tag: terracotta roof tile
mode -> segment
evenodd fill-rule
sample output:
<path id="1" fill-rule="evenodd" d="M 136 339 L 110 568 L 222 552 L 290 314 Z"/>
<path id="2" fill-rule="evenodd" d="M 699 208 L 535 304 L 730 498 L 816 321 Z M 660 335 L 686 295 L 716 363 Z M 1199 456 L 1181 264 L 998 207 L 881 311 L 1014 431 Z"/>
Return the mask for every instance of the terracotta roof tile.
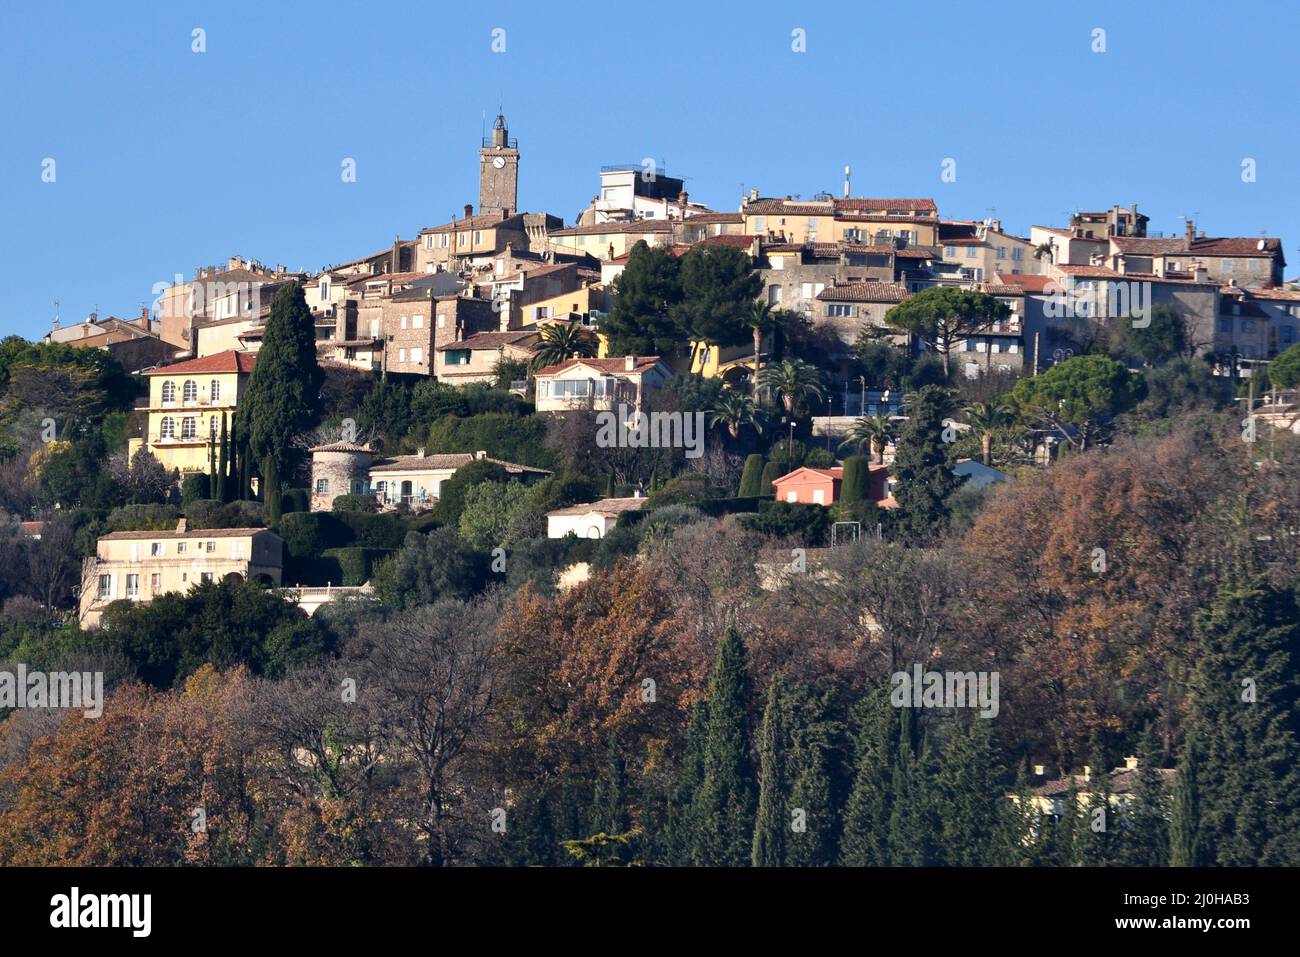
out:
<path id="1" fill-rule="evenodd" d="M 237 350 L 228 350 L 212 355 L 178 362 L 148 370 L 143 374 L 154 375 L 206 374 L 219 373 L 252 373 L 256 360 L 256 354 Z"/>

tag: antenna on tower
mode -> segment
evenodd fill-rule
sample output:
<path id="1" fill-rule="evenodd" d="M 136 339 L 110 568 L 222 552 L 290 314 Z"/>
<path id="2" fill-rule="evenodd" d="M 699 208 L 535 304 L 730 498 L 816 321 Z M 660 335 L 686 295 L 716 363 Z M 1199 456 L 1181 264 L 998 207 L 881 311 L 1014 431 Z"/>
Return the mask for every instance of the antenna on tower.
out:
<path id="1" fill-rule="evenodd" d="M 851 194 L 851 166 L 847 163 L 844 168 L 844 190 L 843 197 L 846 199 L 850 198 Z"/>
<path id="2" fill-rule="evenodd" d="M 58 331 L 61 327 L 59 311 L 60 305 L 60 301 L 56 299 L 53 302 L 55 313 L 53 320 L 53 329 Z"/>

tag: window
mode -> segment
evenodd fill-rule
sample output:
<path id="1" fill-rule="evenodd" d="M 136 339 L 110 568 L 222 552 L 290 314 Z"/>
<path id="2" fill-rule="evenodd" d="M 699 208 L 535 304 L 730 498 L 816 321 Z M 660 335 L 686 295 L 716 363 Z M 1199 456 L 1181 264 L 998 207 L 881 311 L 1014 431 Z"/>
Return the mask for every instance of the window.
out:
<path id="1" fill-rule="evenodd" d="M 996 258 L 1000 260 L 1006 258 L 1006 251 L 1007 247 L 1003 246 L 997 246 L 995 252 Z"/>
<path id="2" fill-rule="evenodd" d="M 205 544 L 205 548 L 206 552 L 210 553 L 214 553 L 216 549 L 216 541 L 207 541 Z"/>
<path id="3" fill-rule="evenodd" d="M 319 297 L 322 302 L 328 301 L 330 297 L 330 284 L 328 280 L 322 280 L 319 287 Z"/>
<path id="4" fill-rule="evenodd" d="M 473 245 L 479 245 L 482 240 L 482 232 L 476 229 L 473 233 Z"/>
<path id="5" fill-rule="evenodd" d="M 445 363 L 448 365 L 469 365 L 471 356 L 470 350 L 448 350 L 445 354 Z"/>
<path id="6" fill-rule="evenodd" d="M 437 327 L 440 329 L 445 327 L 446 315 L 438 315 L 437 320 Z"/>
<path id="7" fill-rule="evenodd" d="M 439 235 L 439 246 L 444 249 L 449 247 L 449 233 L 443 233 Z"/>
<path id="8" fill-rule="evenodd" d="M 150 595 L 157 595 L 161 589 L 161 573 L 152 573 L 150 579 Z"/>
<path id="9" fill-rule="evenodd" d="M 829 317 L 851 317 L 855 315 L 856 311 L 854 306 L 847 304 L 828 304 L 826 308 L 826 315 Z"/>
<path id="10" fill-rule="evenodd" d="M 206 583 L 211 583 L 214 579 L 214 573 L 210 572 L 201 572 L 200 576 L 201 582 Z"/>
<path id="11" fill-rule="evenodd" d="M 186 553 L 188 543 L 183 541 L 177 543 L 177 553 L 182 554 Z"/>
<path id="12" fill-rule="evenodd" d="M 416 347 L 411 350 L 411 357 L 410 362 L 419 364 L 423 362 L 423 351 L 422 347 Z"/>
<path id="13" fill-rule="evenodd" d="M 1282 342 L 1289 344 L 1294 343 L 1294 328 L 1290 326 L 1283 326 L 1280 330 Z"/>
<path id="14" fill-rule="evenodd" d="M 787 502 L 795 503 L 798 499 L 798 493 L 794 490 L 786 492 L 786 498 Z"/>
<path id="15" fill-rule="evenodd" d="M 465 247 L 467 244 L 468 234 L 462 232 L 457 234 L 457 247 Z"/>
<path id="16" fill-rule="evenodd" d="M 407 350 L 403 347 L 404 348 L 399 348 L 399 362 L 405 363 Z"/>
<path id="17" fill-rule="evenodd" d="M 1022 261 L 1024 257 L 1024 249 L 1020 247 L 1014 247 L 1012 250 L 1012 257 L 1013 261 Z"/>
<path id="18" fill-rule="evenodd" d="M 316 494 L 321 495 L 329 493 L 330 484 L 329 480 L 325 478 L 317 479 L 315 488 Z"/>
<path id="19" fill-rule="evenodd" d="M 380 320 L 376 319 L 372 319 L 370 322 L 370 337 L 373 339 L 379 339 L 381 334 L 380 327 Z"/>
<path id="20" fill-rule="evenodd" d="M 214 403 L 220 399 L 220 380 L 213 379 L 210 383 L 210 398 Z"/>
<path id="21" fill-rule="evenodd" d="M 194 439 L 196 436 L 196 419 L 193 417 L 184 417 L 181 423 L 181 439 Z"/>
<path id="22" fill-rule="evenodd" d="M 1244 320 L 1242 324 L 1244 333 L 1254 333 L 1255 329 L 1255 325 L 1254 320 Z"/>
<path id="23" fill-rule="evenodd" d="M 126 598 L 131 599 L 138 598 L 139 594 L 139 574 L 126 574 Z"/>
<path id="24" fill-rule="evenodd" d="M 411 325 L 413 329 L 422 329 L 424 324 L 422 315 L 412 315 L 411 320 Z"/>
<path id="25" fill-rule="evenodd" d="M 944 251 L 945 258 L 951 259 L 956 258 L 956 248 L 950 245 L 946 245 Z"/>
<path id="26" fill-rule="evenodd" d="M 755 218 L 754 222 L 755 224 L 755 231 L 760 235 L 764 233 L 766 228 L 765 221 L 765 217 L 760 216 Z"/>
<path id="27" fill-rule="evenodd" d="M 779 285 L 773 285 L 768 287 L 768 301 L 769 305 L 778 305 L 782 302 L 783 292 L 783 287 Z"/>
<path id="28" fill-rule="evenodd" d="M 159 431 L 159 439 L 171 439 L 175 437 L 175 424 L 173 419 L 169 416 L 164 416 L 160 422 Z"/>
<path id="29" fill-rule="evenodd" d="M 186 380 L 182 389 L 182 399 L 187 402 L 196 401 L 198 396 L 198 388 L 196 380 Z"/>
<path id="30" fill-rule="evenodd" d="M 176 390 L 175 383 L 170 380 L 163 382 L 162 391 L 162 402 L 174 402 Z"/>
<path id="31" fill-rule="evenodd" d="M 405 331 L 408 327 L 408 316 L 404 315 L 400 315 L 400 328 Z"/>
<path id="32" fill-rule="evenodd" d="M 154 557 L 159 557 L 165 555 L 165 545 L 161 542 L 154 542 L 150 544 L 150 555 Z"/>
<path id="33" fill-rule="evenodd" d="M 978 247 L 974 246 L 968 246 L 966 249 L 966 258 L 976 258 L 978 254 Z"/>
<path id="34" fill-rule="evenodd" d="M 824 489 L 818 488 L 813 491 L 813 502 L 816 504 L 825 504 L 825 496 Z"/>
<path id="35" fill-rule="evenodd" d="M 589 395 L 591 383 L 587 380 L 553 380 L 551 384 L 551 395 L 555 398 L 584 398 Z"/>
<path id="36" fill-rule="evenodd" d="M 1229 319 L 1221 319 L 1218 320 L 1218 332 L 1221 334 L 1230 335 L 1232 332 L 1232 321 Z"/>
<path id="37" fill-rule="evenodd" d="M 215 416 L 209 416 L 209 439 L 216 439 L 217 435 L 217 420 Z"/>
<path id="38" fill-rule="evenodd" d="M 234 541 L 231 545 L 231 560 L 243 560 L 243 542 L 239 541 Z"/>
<path id="39" fill-rule="evenodd" d="M 113 575 L 102 574 L 98 576 L 98 599 L 110 599 L 113 595 Z"/>

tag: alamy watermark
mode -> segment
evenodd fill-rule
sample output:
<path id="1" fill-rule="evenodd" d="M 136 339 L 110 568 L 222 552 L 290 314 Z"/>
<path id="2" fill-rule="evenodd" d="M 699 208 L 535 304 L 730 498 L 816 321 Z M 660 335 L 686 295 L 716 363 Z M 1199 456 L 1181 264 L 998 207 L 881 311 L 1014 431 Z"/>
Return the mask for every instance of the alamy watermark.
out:
<path id="1" fill-rule="evenodd" d="M 1106 280 L 1077 280 L 1071 275 L 1064 283 L 1050 282 L 1044 287 L 1048 296 L 1043 308 L 1047 318 L 1130 318 L 1134 328 L 1147 328 L 1151 321 L 1152 287 L 1151 282 Z"/>
<path id="2" fill-rule="evenodd" d="M 890 701 L 894 707 L 935 708 L 954 708 L 979 707 L 981 718 L 995 718 L 999 711 L 999 672 L 952 672 L 924 671 L 921 664 L 915 664 L 911 672 L 902 671 L 892 674 Z"/>
<path id="3" fill-rule="evenodd" d="M 82 709 L 85 717 L 98 718 L 103 714 L 103 672 L 56 672 L 28 671 L 26 665 L 20 663 L 14 671 L 0 670 L 0 708 L 45 708 Z"/>
<path id="4" fill-rule="evenodd" d="M 678 411 L 666 412 L 646 412 L 629 408 L 626 404 L 620 403 L 617 411 L 599 411 L 596 417 L 598 428 L 595 444 L 601 448 L 684 448 L 686 458 L 699 458 L 703 453 L 704 437 L 706 429 L 704 413 L 699 411 L 692 413 Z"/>

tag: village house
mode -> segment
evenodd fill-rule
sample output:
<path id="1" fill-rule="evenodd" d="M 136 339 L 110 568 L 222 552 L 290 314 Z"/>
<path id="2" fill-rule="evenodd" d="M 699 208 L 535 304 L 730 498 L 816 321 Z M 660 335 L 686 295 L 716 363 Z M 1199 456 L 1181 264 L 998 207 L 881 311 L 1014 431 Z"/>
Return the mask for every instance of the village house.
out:
<path id="1" fill-rule="evenodd" d="M 554 540 L 571 534 L 579 538 L 592 539 L 603 539 L 617 523 L 620 516 L 626 512 L 641 510 L 647 500 L 639 495 L 634 497 L 616 498 L 605 498 L 593 503 L 575 505 L 547 512 L 547 535 Z"/>
<path id="2" fill-rule="evenodd" d="M 503 360 L 530 362 L 540 337 L 534 329 L 475 333 L 464 339 L 448 342 L 437 347 L 435 372 L 439 381 L 454 385 L 495 382 L 497 376 L 497 364 Z"/>
<path id="3" fill-rule="evenodd" d="M 755 190 L 740 208 L 745 222 L 744 232 L 775 242 L 794 243 L 828 243 L 851 242 L 871 245 L 936 246 L 939 222 L 937 207 L 932 199 L 822 198 L 810 200 L 759 198 Z"/>
<path id="4" fill-rule="evenodd" d="M 844 467 L 816 468 L 804 466 L 796 469 L 772 481 L 776 494 L 776 501 L 797 504 L 815 504 L 829 507 L 840 500 Z M 869 467 L 870 498 L 881 508 L 895 508 L 897 504 L 893 497 L 889 466 L 870 462 Z"/>
<path id="5" fill-rule="evenodd" d="M 209 445 L 219 439 L 222 417 L 232 424 L 240 397 L 246 389 L 256 360 L 253 353 L 230 350 L 219 354 L 187 360 L 147 370 L 143 374 L 149 379 L 149 398 L 136 408 L 146 412 L 144 435 L 128 439 L 128 457 L 144 446 L 168 471 L 205 472 L 209 467 Z"/>
<path id="6" fill-rule="evenodd" d="M 559 412 L 582 409 L 613 412 L 621 404 L 633 409 L 640 409 L 649 391 L 662 387 L 672 374 L 672 370 L 657 356 L 626 356 L 613 358 L 574 358 L 540 369 L 534 374 L 536 411 L 541 412 Z"/>
<path id="7" fill-rule="evenodd" d="M 815 294 L 818 307 L 814 320 L 816 324 L 830 326 L 845 344 L 852 345 L 862 332 L 870 328 L 886 329 L 885 317 L 889 310 L 909 297 L 910 293 L 901 283 L 870 281 L 828 287 Z M 909 338 L 905 333 L 887 335 L 888 340 L 904 346 Z"/>
<path id="8" fill-rule="evenodd" d="M 939 226 L 939 243 L 942 249 L 943 261 L 957 267 L 962 277 L 973 282 L 982 282 L 993 277 L 997 272 L 1018 273 L 1040 271 L 1040 261 L 1034 257 L 1035 247 L 1029 239 L 1015 236 L 1003 231 L 999 219 L 990 219 L 979 222 L 957 221 L 942 221 Z"/>
<path id="9" fill-rule="evenodd" d="M 190 530 L 182 518 L 173 531 L 121 531 L 99 537 L 95 557 L 86 559 L 83 569 L 79 616 L 82 628 L 97 627 L 107 606 L 117 599 L 143 603 L 168 592 L 186 592 L 196 584 L 236 578 L 280 585 L 283 562 L 283 540 L 265 528 L 235 528 Z"/>

